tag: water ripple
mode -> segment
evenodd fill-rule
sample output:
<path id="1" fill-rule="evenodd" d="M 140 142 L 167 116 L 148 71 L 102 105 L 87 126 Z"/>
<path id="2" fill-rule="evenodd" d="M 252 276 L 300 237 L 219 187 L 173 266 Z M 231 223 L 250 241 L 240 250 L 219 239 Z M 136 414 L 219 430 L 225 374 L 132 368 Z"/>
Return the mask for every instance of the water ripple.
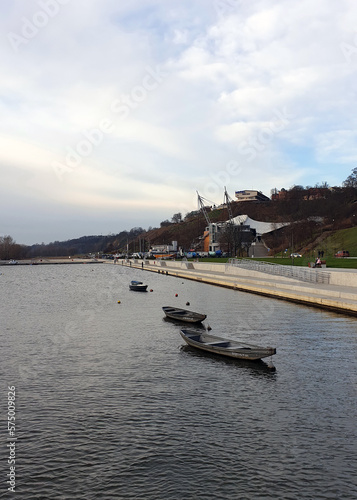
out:
<path id="1" fill-rule="evenodd" d="M 139 272 L 119 266 L 39 266 L 8 269 L 0 283 L 7 289 L 0 302 L 2 359 L 0 370 L 3 379 L 17 387 L 17 492 L 20 499 L 141 499 L 146 500 L 275 499 L 353 499 L 357 497 L 356 423 L 357 351 L 356 320 L 270 299 L 149 273 L 144 278 L 155 292 L 146 294 L 130 293 L 127 285 Z M 163 320 L 161 306 L 171 302 L 183 307 L 188 299 L 194 309 L 207 312 L 214 333 L 276 346 L 278 350 L 274 360 L 277 370 L 273 374 L 264 363 L 239 362 L 205 354 L 183 345 L 179 332 L 180 326 Z M 6 451 L 2 446 L 0 453 L 2 462 L 6 463 Z M 14 306 L 21 304 L 13 316 Z"/>

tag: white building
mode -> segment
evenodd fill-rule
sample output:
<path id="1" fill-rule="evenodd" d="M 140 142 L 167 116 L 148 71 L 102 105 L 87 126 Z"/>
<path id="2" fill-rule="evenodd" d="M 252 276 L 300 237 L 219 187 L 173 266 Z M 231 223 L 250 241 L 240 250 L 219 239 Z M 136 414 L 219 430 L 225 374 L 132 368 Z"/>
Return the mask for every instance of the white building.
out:
<path id="1" fill-rule="evenodd" d="M 255 190 L 240 190 L 242 191 L 237 191 L 235 192 L 235 196 L 239 202 L 242 201 L 270 201 L 270 198 L 269 198 L 259 191 Z"/>
<path id="2" fill-rule="evenodd" d="M 171 244 L 157 245 L 153 245 L 150 250 L 151 252 L 156 253 L 165 253 L 176 252 L 178 248 L 177 243 L 177 241 L 172 241 Z"/>
<path id="3" fill-rule="evenodd" d="M 266 222 L 256 221 L 248 217 L 248 215 L 240 215 L 232 219 L 233 223 L 237 225 L 247 225 L 256 231 L 257 237 L 285 226 L 289 225 L 289 223 L 280 223 Z"/>
<path id="4" fill-rule="evenodd" d="M 253 248 L 260 240 L 260 237 L 265 234 L 290 224 L 288 223 L 277 223 L 256 221 L 248 217 L 248 215 L 240 215 L 232 219 L 233 224 L 236 226 L 244 226 L 243 231 L 249 233 L 254 229 L 256 237 L 252 244 Z M 220 245 L 220 237 L 221 233 L 230 221 L 225 221 L 227 222 L 211 223 L 206 229 L 208 236 L 208 246 L 207 250 L 210 252 L 215 252 L 221 250 Z"/>

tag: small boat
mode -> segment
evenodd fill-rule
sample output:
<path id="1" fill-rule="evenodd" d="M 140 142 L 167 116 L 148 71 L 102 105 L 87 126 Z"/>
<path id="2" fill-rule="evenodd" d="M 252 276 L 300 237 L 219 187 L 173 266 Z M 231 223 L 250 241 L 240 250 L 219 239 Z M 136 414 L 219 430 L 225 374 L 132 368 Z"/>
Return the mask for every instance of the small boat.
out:
<path id="1" fill-rule="evenodd" d="M 131 281 L 129 285 L 129 289 L 135 291 L 139 291 L 146 292 L 147 290 L 148 285 L 144 285 L 142 282 L 133 280 L 134 281 Z"/>
<path id="2" fill-rule="evenodd" d="M 178 320 L 191 323 L 198 323 L 204 321 L 207 315 L 191 311 L 174 307 L 168 306 L 161 307 L 162 308 L 166 316 L 171 319 Z"/>
<path id="3" fill-rule="evenodd" d="M 180 334 L 187 344 L 193 347 L 213 353 L 235 358 L 255 361 L 276 354 L 276 349 L 271 347 L 263 347 L 223 338 L 204 333 L 201 334 L 196 331 L 190 330 L 181 330 Z"/>

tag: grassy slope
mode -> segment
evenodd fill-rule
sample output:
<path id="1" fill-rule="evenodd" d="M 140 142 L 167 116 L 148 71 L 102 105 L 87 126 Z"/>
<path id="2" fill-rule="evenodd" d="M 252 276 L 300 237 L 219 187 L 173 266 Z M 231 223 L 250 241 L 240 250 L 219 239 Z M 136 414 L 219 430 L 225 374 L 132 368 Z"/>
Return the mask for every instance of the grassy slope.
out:
<path id="1" fill-rule="evenodd" d="M 324 250 L 324 258 L 328 267 L 347 268 L 357 268 L 357 226 L 351 228 L 339 230 L 330 235 L 321 242 L 316 244 L 314 247 L 301 258 L 294 259 L 294 265 L 305 266 L 310 262 L 315 260 L 318 255 L 318 250 Z M 334 255 L 338 250 L 348 250 L 351 257 L 356 257 L 356 259 L 335 258 Z M 288 257 L 283 258 L 265 259 L 280 264 L 287 264 L 291 265 L 293 261 Z"/>
<path id="2" fill-rule="evenodd" d="M 350 268 L 357 268 L 357 226 L 351 228 L 339 230 L 327 236 L 324 240 L 317 244 L 306 254 L 302 258 L 294 259 L 294 265 L 307 265 L 308 262 L 314 261 L 317 256 L 319 250 L 324 250 L 324 255 L 323 259 L 326 260 L 327 267 Z M 356 257 L 356 259 L 335 258 L 334 255 L 338 250 L 348 250 L 351 257 Z M 282 259 L 286 261 L 291 259 Z"/>
<path id="3" fill-rule="evenodd" d="M 351 257 L 357 257 L 357 226 L 350 228 L 337 231 L 331 235 L 326 238 L 323 243 L 324 249 L 326 254 L 330 256 L 334 255 L 337 251 L 342 250 L 348 250 Z"/>

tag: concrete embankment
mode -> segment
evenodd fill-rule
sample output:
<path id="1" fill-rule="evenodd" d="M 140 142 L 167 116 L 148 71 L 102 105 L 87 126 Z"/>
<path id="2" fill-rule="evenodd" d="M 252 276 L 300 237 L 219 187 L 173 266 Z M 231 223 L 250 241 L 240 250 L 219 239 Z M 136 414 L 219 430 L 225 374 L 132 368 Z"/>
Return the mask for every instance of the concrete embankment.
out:
<path id="1" fill-rule="evenodd" d="M 278 299 L 286 300 L 311 306 L 332 310 L 338 312 L 357 316 L 357 271 L 333 269 L 323 270 L 319 269 L 308 271 L 314 273 L 326 273 L 317 277 L 326 277 L 326 283 L 312 283 L 293 278 L 273 275 L 257 271 L 224 264 L 194 262 L 135 260 L 123 261 L 122 265 L 145 270 L 225 287 L 247 292 L 268 296 Z"/>

